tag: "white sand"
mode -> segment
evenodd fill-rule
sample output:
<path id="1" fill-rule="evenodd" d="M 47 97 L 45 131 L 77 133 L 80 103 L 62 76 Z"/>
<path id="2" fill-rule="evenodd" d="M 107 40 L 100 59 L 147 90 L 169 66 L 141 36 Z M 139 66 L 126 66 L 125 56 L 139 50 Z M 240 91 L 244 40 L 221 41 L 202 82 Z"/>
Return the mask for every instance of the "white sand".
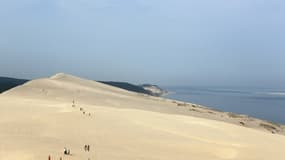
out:
<path id="1" fill-rule="evenodd" d="M 285 144 L 285 136 L 254 129 L 244 127 L 229 123 L 191 116 L 187 107 L 179 107 L 170 100 L 151 97 L 130 92 L 92 81 L 85 80 L 65 74 L 59 74 L 50 78 L 33 81 L 4 93 L 0 97 L 0 160 L 47 160 L 49 154 L 53 160 L 59 160 L 59 156 L 66 160 L 106 160 L 199 160 L 233 159 L 242 160 L 285 160 L 284 148 Z M 67 147 L 71 150 L 72 156 L 63 156 L 63 147 Z M 84 144 L 88 144 L 92 147 L 89 153 L 83 151 Z M 76 107 L 71 107 L 74 99 Z M 81 107 L 86 113 L 80 111 Z"/>

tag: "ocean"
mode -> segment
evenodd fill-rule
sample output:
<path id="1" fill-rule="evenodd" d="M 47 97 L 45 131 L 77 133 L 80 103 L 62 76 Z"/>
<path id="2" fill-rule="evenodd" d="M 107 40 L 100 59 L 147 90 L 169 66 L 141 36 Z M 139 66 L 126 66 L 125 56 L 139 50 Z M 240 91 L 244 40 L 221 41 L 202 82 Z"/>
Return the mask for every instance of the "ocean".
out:
<path id="1" fill-rule="evenodd" d="M 263 89 L 253 89 L 221 87 L 163 87 L 171 93 L 164 97 L 168 98 L 189 102 L 206 106 L 212 108 L 228 112 L 232 112 L 236 113 L 245 114 L 254 117 L 278 123 L 285 124 L 285 90 Z"/>

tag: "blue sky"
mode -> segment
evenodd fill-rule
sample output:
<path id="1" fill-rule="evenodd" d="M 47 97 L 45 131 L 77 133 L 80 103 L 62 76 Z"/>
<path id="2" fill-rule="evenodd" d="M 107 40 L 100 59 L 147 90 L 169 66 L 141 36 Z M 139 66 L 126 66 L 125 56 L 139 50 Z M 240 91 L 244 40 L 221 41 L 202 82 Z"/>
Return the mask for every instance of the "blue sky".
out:
<path id="1" fill-rule="evenodd" d="M 285 2 L 281 0 L 177 0 L 58 0 L 0 0 L 0 70 L 1 76 L 9 76 L 23 78 L 32 78 L 45 77 L 58 72 L 65 72 L 92 79 L 103 80 L 129 81 L 135 83 L 154 83 L 162 85 L 198 85 L 254 86 L 285 87 Z"/>

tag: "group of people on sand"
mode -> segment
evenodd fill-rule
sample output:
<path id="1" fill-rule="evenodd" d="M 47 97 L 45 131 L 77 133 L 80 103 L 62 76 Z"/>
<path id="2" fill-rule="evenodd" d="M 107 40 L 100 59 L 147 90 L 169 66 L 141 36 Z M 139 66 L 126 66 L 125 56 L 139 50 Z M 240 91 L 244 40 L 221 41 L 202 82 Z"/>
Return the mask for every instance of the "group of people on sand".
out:
<path id="1" fill-rule="evenodd" d="M 65 146 L 63 151 L 64 155 L 71 155 L 70 150 L 71 149 L 67 149 Z M 84 145 L 84 151 L 86 152 L 90 152 L 90 145 Z M 51 156 L 49 154 L 48 159 L 49 160 L 51 160 Z M 62 157 L 60 157 L 60 160 L 62 160 Z M 87 159 L 90 160 L 90 159 L 91 158 Z"/>
<path id="2" fill-rule="evenodd" d="M 85 152 L 89 152 L 90 150 L 90 145 L 84 145 L 84 150 Z"/>
<path id="3" fill-rule="evenodd" d="M 80 107 L 79 110 L 85 115 L 86 114 L 89 116 L 91 116 L 91 113 L 88 113 L 88 115 L 85 110 L 84 112 L 84 108 Z M 72 103 L 72 107 L 75 107 L 75 101 L 73 99 Z"/>
<path id="4" fill-rule="evenodd" d="M 49 154 L 48 159 L 49 160 L 51 160 L 51 156 Z M 61 156 L 59 159 L 59 160 L 63 160 Z"/>

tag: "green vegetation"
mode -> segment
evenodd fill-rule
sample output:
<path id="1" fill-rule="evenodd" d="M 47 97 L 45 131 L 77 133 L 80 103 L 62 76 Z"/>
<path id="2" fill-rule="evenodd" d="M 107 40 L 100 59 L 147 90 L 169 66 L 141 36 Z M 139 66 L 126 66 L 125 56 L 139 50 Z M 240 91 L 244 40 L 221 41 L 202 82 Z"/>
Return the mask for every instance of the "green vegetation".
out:
<path id="1" fill-rule="evenodd" d="M 125 82 L 120 82 L 104 81 L 98 81 L 98 82 L 102 83 L 116 87 L 130 91 L 141 93 L 148 94 L 150 94 L 149 91 L 146 90 L 142 87 L 135 85 Z"/>
<path id="2" fill-rule="evenodd" d="M 277 128 L 274 126 L 270 124 L 262 123 L 260 123 L 260 126 L 270 131 L 277 131 Z"/>
<path id="3" fill-rule="evenodd" d="M 147 86 L 152 86 L 148 84 L 142 85 L 136 85 L 125 82 L 121 82 L 105 81 L 97 81 L 101 83 L 102 83 L 116 87 L 130 91 L 140 93 L 149 95 L 154 96 L 161 96 L 145 89 L 143 88 Z"/>
<path id="4" fill-rule="evenodd" d="M 23 84 L 27 82 L 28 80 L 21 79 L 17 79 L 4 77 L 0 77 L 0 93 L 4 92 L 10 89 Z"/>
<path id="5" fill-rule="evenodd" d="M 244 116 L 242 115 L 237 114 L 229 112 L 230 113 L 227 113 L 229 117 L 234 118 L 244 118 Z"/>

